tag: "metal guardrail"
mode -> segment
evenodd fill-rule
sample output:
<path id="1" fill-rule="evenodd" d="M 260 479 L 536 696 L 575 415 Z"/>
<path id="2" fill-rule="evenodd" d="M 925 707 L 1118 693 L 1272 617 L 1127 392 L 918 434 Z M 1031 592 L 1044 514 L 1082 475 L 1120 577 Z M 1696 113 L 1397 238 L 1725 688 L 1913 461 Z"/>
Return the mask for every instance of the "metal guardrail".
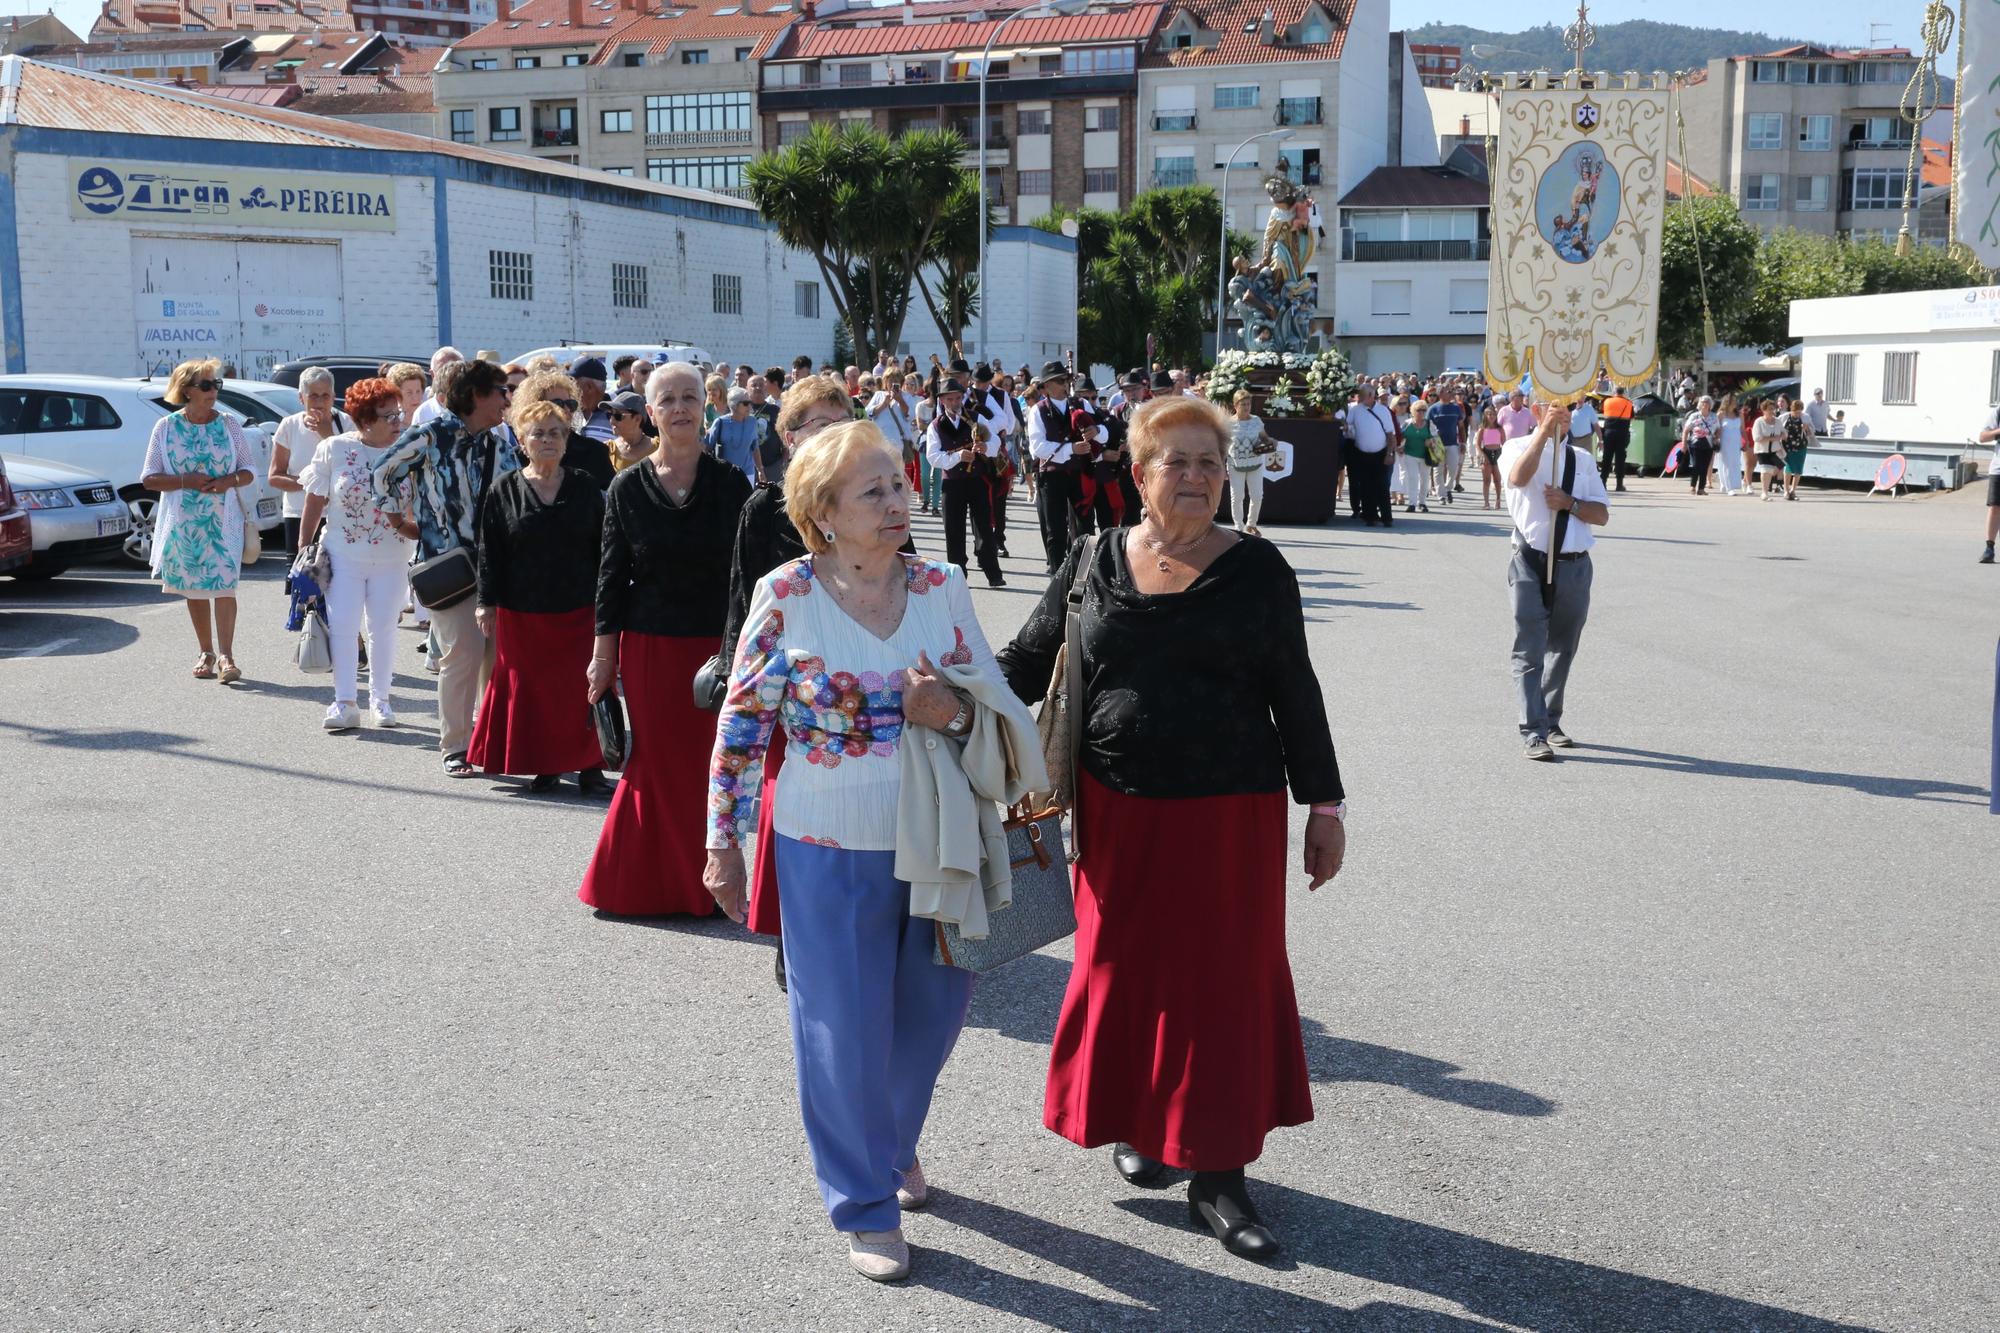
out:
<path id="1" fill-rule="evenodd" d="M 1357 239 L 1343 245 L 1342 258 L 1354 262 L 1440 262 L 1485 260 L 1489 258 L 1490 240 L 1485 237 L 1475 240 L 1447 240 L 1381 241 Z"/>
<path id="2" fill-rule="evenodd" d="M 743 129 L 649 133 L 645 135 L 645 147 L 693 147 L 748 146 L 754 141 L 754 130 Z"/>

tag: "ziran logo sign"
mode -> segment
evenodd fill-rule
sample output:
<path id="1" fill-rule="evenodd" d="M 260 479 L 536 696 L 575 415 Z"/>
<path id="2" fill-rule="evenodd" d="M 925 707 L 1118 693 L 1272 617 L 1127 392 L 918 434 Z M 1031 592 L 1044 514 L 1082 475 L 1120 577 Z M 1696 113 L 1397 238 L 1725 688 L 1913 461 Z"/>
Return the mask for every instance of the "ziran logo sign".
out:
<path id="1" fill-rule="evenodd" d="M 393 231 L 396 227 L 393 185 L 387 177 L 316 172 L 289 172 L 173 164 L 164 169 L 143 169 L 70 159 L 69 170 L 74 186 L 70 201 L 71 216 L 80 219 L 167 221 L 235 227 L 250 225 L 278 230 Z"/>

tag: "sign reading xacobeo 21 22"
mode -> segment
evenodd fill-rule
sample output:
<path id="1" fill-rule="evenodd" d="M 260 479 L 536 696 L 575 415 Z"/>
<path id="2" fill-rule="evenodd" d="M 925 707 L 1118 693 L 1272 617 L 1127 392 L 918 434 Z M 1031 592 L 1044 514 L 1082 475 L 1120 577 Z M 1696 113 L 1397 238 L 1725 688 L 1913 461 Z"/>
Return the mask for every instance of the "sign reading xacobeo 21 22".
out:
<path id="1" fill-rule="evenodd" d="M 70 159 L 70 213 L 77 218 L 295 230 L 394 230 L 393 181 L 383 177 L 199 167 L 162 167 Z"/>

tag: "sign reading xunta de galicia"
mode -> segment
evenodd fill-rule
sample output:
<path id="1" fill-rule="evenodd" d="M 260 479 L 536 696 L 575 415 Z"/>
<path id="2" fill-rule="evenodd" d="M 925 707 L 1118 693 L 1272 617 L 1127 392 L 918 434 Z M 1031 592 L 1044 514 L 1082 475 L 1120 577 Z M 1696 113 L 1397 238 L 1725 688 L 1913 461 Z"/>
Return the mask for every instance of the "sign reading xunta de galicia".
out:
<path id="1" fill-rule="evenodd" d="M 302 230 L 394 230 L 393 181 L 386 177 L 189 166 L 157 166 L 69 159 L 70 212 L 76 218 L 240 227 L 249 226 Z"/>

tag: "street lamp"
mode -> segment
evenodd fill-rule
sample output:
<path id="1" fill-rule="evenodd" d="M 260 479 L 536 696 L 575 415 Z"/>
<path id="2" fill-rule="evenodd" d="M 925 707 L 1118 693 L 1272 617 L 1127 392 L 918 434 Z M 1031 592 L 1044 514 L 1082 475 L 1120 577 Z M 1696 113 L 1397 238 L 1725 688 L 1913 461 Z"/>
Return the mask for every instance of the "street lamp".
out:
<path id="1" fill-rule="evenodd" d="M 979 298 L 978 355 L 982 360 L 991 357 L 986 334 L 990 296 L 986 281 L 986 269 L 989 223 L 987 197 L 988 93 L 987 83 L 992 50 L 1004 29 L 1015 19 L 1027 14 L 1073 16 L 1086 10 L 1092 0 L 1047 0 L 1042 4 L 1029 6 L 1013 11 L 999 21 L 985 45 L 980 64 L 979 89 L 978 168 L 978 292 Z"/>
<path id="2" fill-rule="evenodd" d="M 1218 294 L 1215 354 L 1218 360 L 1223 350 L 1223 340 L 1226 323 L 1226 293 L 1228 273 L 1228 221 L 1227 190 L 1229 174 L 1237 154 L 1252 143 L 1267 139 L 1279 142 L 1292 138 L 1295 132 L 1287 127 L 1264 132 L 1248 137 L 1232 151 L 1224 165 L 1220 200 L 1222 213 L 1218 251 Z"/>

